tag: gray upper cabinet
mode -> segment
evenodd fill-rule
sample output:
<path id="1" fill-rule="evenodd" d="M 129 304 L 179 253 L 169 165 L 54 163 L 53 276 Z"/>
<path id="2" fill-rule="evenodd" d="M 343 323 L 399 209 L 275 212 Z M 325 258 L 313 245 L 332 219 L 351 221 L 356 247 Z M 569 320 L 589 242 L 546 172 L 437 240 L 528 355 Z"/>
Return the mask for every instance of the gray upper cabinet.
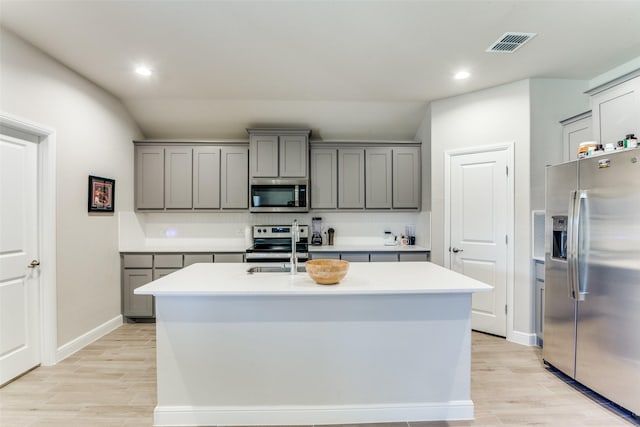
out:
<path id="1" fill-rule="evenodd" d="M 170 209 L 188 209 L 192 208 L 192 189 L 193 179 L 192 156 L 193 151 L 191 147 L 165 147 L 165 208 Z"/>
<path id="2" fill-rule="evenodd" d="M 193 207 L 197 209 L 220 209 L 220 148 L 209 146 L 197 146 L 193 148 Z"/>
<path id="3" fill-rule="evenodd" d="M 606 84 L 604 88 L 595 88 L 587 92 L 591 97 L 591 103 L 593 119 L 593 137 L 604 145 L 624 139 L 625 135 L 633 133 L 637 136 L 640 132 L 640 76 L 621 82 L 614 82 L 611 86 Z"/>
<path id="4" fill-rule="evenodd" d="M 366 194 L 366 208 L 371 209 L 390 209 L 392 206 L 392 149 L 388 148 L 367 148 L 365 156 Z"/>
<path id="5" fill-rule="evenodd" d="M 307 168 L 308 158 L 308 144 L 306 135 L 282 135 L 279 141 L 279 177 L 292 177 L 303 178 L 308 176 Z"/>
<path id="6" fill-rule="evenodd" d="M 221 209 L 248 209 L 249 206 L 248 201 L 249 188 L 248 181 L 248 165 L 249 149 L 245 147 L 222 147 L 221 152 L 222 163 L 221 170 Z"/>
<path id="7" fill-rule="evenodd" d="M 365 152 L 364 148 L 347 148 L 343 149 L 338 149 L 338 208 L 349 209 L 361 209 L 365 207 Z"/>
<path id="8" fill-rule="evenodd" d="M 250 140 L 250 151 L 251 177 L 278 177 L 278 135 L 251 135 Z"/>
<path id="9" fill-rule="evenodd" d="M 308 163 L 309 159 L 308 140 L 311 131 L 307 129 L 248 129 L 250 137 L 250 178 L 308 178 Z"/>
<path id="10" fill-rule="evenodd" d="M 416 147 L 400 147 L 393 149 L 393 208 L 400 209 L 416 209 L 420 207 L 421 199 L 421 190 L 420 149 Z"/>
<path id="11" fill-rule="evenodd" d="M 164 209 L 164 147 L 135 147 L 135 169 L 136 182 L 135 189 L 136 207 L 139 209 Z"/>
<path id="12" fill-rule="evenodd" d="M 232 209 L 248 209 L 248 185 L 249 151 L 247 145 L 211 145 L 199 144 L 178 146 L 172 145 L 140 145 L 135 146 L 136 163 L 135 178 L 135 205 L 137 210 L 158 210 L 162 211 L 179 210 L 186 211 Z"/>
<path id="13" fill-rule="evenodd" d="M 311 195 L 311 208 L 316 209 L 333 209 L 337 208 L 337 179 L 338 175 L 337 168 L 337 149 L 331 148 L 312 148 L 310 156 L 311 160 L 310 169 Z"/>

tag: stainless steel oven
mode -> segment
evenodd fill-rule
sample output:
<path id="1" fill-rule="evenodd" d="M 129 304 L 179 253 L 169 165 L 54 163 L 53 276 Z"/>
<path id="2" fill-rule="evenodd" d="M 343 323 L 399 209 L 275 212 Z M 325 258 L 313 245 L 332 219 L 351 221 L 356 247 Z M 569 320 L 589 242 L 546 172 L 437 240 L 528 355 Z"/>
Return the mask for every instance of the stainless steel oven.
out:
<path id="1" fill-rule="evenodd" d="M 252 231 L 253 239 L 253 245 L 246 250 L 246 258 L 247 262 L 289 262 L 291 257 L 292 247 L 292 238 L 291 225 L 258 225 L 253 227 Z M 308 259 L 308 249 L 309 225 L 299 225 L 299 240 L 296 244 L 296 251 L 298 260 L 305 261 Z"/>
<path id="2" fill-rule="evenodd" d="M 304 179 L 283 179 L 261 178 L 252 178 L 250 185 L 250 212 L 308 212 L 308 180 Z"/>

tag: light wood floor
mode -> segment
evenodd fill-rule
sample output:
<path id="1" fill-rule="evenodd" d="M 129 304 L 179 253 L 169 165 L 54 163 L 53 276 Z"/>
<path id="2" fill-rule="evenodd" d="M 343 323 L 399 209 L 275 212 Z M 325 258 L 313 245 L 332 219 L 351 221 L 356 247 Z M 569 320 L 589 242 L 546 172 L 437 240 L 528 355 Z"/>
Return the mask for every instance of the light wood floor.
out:
<path id="1" fill-rule="evenodd" d="M 144 427 L 152 425 L 152 413 L 156 401 L 154 324 L 127 324 L 54 366 L 38 368 L 0 389 L 0 427 L 26 426 L 127 426 Z M 639 425 L 637 421 L 598 402 L 597 397 L 584 393 L 541 365 L 541 351 L 537 348 L 520 346 L 492 336 L 474 333 L 472 349 L 472 398 L 475 404 L 475 421 L 375 424 L 376 427 L 513 426 L 537 425 L 548 426 L 591 426 L 606 427 Z"/>

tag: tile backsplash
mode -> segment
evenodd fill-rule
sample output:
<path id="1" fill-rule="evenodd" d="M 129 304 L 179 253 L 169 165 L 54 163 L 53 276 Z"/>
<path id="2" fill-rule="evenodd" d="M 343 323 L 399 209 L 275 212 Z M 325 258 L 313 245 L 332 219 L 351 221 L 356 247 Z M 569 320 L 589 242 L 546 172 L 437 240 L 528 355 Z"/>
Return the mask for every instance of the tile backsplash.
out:
<path id="1" fill-rule="evenodd" d="M 416 244 L 430 248 L 430 212 L 317 212 L 298 214 L 278 213 L 279 214 L 239 212 L 231 213 L 148 213 L 120 212 L 120 247 L 140 246 L 144 240 L 169 244 L 173 241 L 192 241 L 196 239 L 237 241 L 243 244 L 250 239 L 249 230 L 252 225 L 289 224 L 296 218 L 300 224 L 311 224 L 312 217 L 322 217 L 325 232 L 330 227 L 335 229 L 335 244 L 381 244 L 385 230 L 398 235 L 403 233 L 406 225 L 415 225 L 416 235 Z"/>

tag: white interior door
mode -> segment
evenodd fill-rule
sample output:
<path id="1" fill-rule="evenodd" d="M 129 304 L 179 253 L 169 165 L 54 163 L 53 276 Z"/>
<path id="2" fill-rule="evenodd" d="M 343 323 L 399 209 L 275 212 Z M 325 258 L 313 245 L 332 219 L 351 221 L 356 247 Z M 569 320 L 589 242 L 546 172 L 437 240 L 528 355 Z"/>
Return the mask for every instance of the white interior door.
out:
<path id="1" fill-rule="evenodd" d="M 502 150 L 453 155 L 450 162 L 450 245 L 449 252 L 451 269 L 465 275 L 476 279 L 492 286 L 492 292 L 474 294 L 472 302 L 472 329 L 506 337 L 507 271 L 508 196 L 507 164 L 508 160 L 507 149 Z"/>
<path id="2" fill-rule="evenodd" d="M 40 363 L 39 302 L 39 270 L 36 265 L 38 261 L 37 168 L 37 144 L 0 134 L 0 386 Z"/>

